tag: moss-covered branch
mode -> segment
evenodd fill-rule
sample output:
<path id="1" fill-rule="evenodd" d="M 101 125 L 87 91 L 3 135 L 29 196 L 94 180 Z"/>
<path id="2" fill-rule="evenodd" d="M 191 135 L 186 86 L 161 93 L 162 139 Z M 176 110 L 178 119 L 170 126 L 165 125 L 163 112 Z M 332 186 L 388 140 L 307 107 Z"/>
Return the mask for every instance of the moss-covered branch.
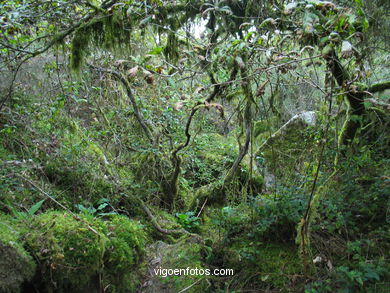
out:
<path id="1" fill-rule="evenodd" d="M 380 92 L 385 90 L 390 89 L 390 81 L 387 81 L 383 82 L 377 83 L 373 85 L 367 89 L 368 92 L 373 93 Z"/>
<path id="2" fill-rule="evenodd" d="M 360 125 L 360 122 L 356 119 L 350 117 L 356 116 L 360 116 L 365 113 L 364 100 L 365 92 L 355 91 L 347 85 L 350 80 L 349 74 L 347 73 L 345 69 L 342 65 L 336 53 L 333 48 L 327 48 L 324 53 L 324 57 L 330 70 L 338 85 L 346 89 L 345 95 L 349 108 L 347 119 L 344 125 L 341 133 L 339 139 L 339 145 L 346 145 L 350 144 L 353 140 Z"/>
<path id="3" fill-rule="evenodd" d="M 238 155 L 232 166 L 228 172 L 225 178 L 225 183 L 229 183 L 234 177 L 242 160 L 248 152 L 251 139 L 252 119 L 252 109 L 253 95 L 249 79 L 248 79 L 245 62 L 240 58 L 238 66 L 240 70 L 242 80 L 243 80 L 241 85 L 246 99 L 246 106 L 244 112 L 244 120 L 245 134 L 246 136 L 244 146 L 240 150 Z"/>
<path id="4" fill-rule="evenodd" d="M 215 107 L 220 113 L 223 118 L 223 109 L 221 105 L 217 104 L 211 104 L 209 103 L 222 92 L 229 84 L 222 85 L 217 82 L 213 74 L 209 73 L 210 80 L 214 86 L 212 93 L 207 97 L 203 103 L 200 102 L 192 108 L 191 112 L 189 116 L 186 124 L 185 131 L 186 141 L 178 146 L 171 154 L 171 158 L 174 168 L 173 172 L 169 181 L 168 184 L 164 183 L 163 186 L 164 194 L 166 194 L 166 201 L 169 207 L 172 208 L 176 199 L 178 191 L 178 179 L 180 174 L 181 164 L 181 159 L 178 155 L 179 152 L 188 146 L 191 138 L 190 129 L 191 124 L 194 116 L 198 110 L 202 108 L 206 108 Z M 231 74 L 230 80 L 234 80 L 238 71 L 235 67 Z"/>
<path id="5" fill-rule="evenodd" d="M 86 23 L 93 19 L 100 11 L 96 10 L 92 13 L 90 13 L 81 18 L 77 23 L 65 30 L 57 34 L 50 40 L 49 40 L 45 46 L 35 51 L 27 52 L 27 54 L 19 63 L 14 71 L 12 79 L 10 85 L 8 89 L 8 93 L 5 97 L 0 103 L 0 111 L 6 102 L 11 98 L 15 81 L 18 73 L 22 65 L 31 59 L 46 52 L 55 45 L 61 42 L 66 38 Z M 104 10 L 109 8 L 115 4 L 111 1 L 104 1 L 100 8 Z"/>
<path id="6" fill-rule="evenodd" d="M 156 218 L 151 211 L 144 201 L 143 201 L 138 197 L 134 195 L 130 194 L 126 194 L 126 197 L 127 196 L 140 205 L 142 209 L 150 220 L 152 224 L 156 229 L 159 232 L 166 235 L 170 235 L 173 234 L 195 236 L 193 237 L 199 238 L 199 236 L 191 233 L 184 229 L 166 229 L 161 227 Z"/>
<path id="7" fill-rule="evenodd" d="M 90 67 L 95 70 L 105 73 L 111 74 L 124 85 L 127 95 L 129 98 L 133 108 L 136 118 L 150 142 L 153 143 L 153 139 L 152 132 L 150 129 L 151 128 L 143 118 L 141 113 L 139 109 L 129 83 L 127 79 L 121 73 L 114 70 L 105 68 L 97 67 L 93 65 L 89 64 Z"/>

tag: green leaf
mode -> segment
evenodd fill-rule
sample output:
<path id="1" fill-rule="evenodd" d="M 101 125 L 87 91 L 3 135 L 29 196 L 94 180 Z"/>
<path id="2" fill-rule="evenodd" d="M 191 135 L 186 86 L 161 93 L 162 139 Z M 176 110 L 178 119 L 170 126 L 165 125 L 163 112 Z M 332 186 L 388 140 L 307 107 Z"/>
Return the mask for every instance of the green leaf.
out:
<path id="1" fill-rule="evenodd" d="M 100 199 L 95 203 L 98 205 L 100 205 L 104 203 L 108 203 L 110 201 L 106 198 L 102 198 Z"/>
<path id="2" fill-rule="evenodd" d="M 148 54 L 152 55 L 156 55 L 160 54 L 163 50 L 165 48 L 161 47 L 156 47 L 152 49 Z"/>
<path id="3" fill-rule="evenodd" d="M 97 208 L 98 211 L 102 210 L 109 205 L 107 204 L 109 203 L 104 203 L 100 204 Z"/>
<path id="4" fill-rule="evenodd" d="M 33 215 L 37 212 L 42 205 L 45 200 L 42 200 L 38 202 L 33 205 L 28 211 L 28 215 L 32 216 Z"/>

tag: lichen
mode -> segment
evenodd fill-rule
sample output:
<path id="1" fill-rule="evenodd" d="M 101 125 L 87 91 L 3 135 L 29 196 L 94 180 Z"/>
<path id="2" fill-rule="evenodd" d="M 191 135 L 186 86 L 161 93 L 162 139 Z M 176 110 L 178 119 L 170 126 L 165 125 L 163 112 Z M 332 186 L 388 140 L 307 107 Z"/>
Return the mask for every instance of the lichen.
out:
<path id="1" fill-rule="evenodd" d="M 179 48 L 178 43 L 178 39 L 175 33 L 169 33 L 168 36 L 166 45 L 163 51 L 164 54 L 167 59 L 175 64 L 179 58 L 179 54 L 178 49 Z"/>
<path id="2" fill-rule="evenodd" d="M 90 48 L 96 47 L 111 50 L 125 49 L 130 50 L 131 22 L 120 12 L 116 12 L 112 15 L 96 18 L 95 18 L 80 27 L 75 33 L 71 43 L 71 51 L 70 68 L 78 72 Z"/>

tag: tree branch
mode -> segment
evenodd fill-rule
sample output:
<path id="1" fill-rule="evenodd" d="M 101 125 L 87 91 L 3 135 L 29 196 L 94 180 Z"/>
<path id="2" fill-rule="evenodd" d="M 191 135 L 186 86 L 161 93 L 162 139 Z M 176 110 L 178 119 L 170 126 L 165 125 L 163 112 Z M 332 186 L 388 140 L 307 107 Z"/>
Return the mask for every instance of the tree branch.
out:
<path id="1" fill-rule="evenodd" d="M 377 83 L 373 85 L 367 89 L 368 92 L 373 93 L 384 91 L 388 89 L 390 89 L 390 81 L 384 81 L 386 82 Z"/>
<path id="2" fill-rule="evenodd" d="M 11 98 L 13 91 L 13 87 L 18 73 L 22 65 L 26 62 L 32 58 L 37 56 L 49 50 L 50 48 L 64 39 L 72 33 L 79 28 L 85 23 L 89 21 L 98 14 L 98 11 L 94 11 L 94 13 L 90 13 L 83 17 L 76 24 L 62 32 L 54 36 L 44 47 L 33 52 L 27 52 L 26 50 L 27 55 L 20 61 L 15 70 L 8 90 L 8 94 L 4 97 L 0 103 L 0 111 L 8 100 Z M 102 9 L 106 9 L 113 5 L 114 3 L 110 1 L 105 1 L 101 6 Z"/>
<path id="3" fill-rule="evenodd" d="M 131 102 L 136 118 L 150 142 L 153 143 L 153 138 L 152 133 L 149 126 L 148 126 L 146 121 L 143 119 L 142 115 L 139 110 L 137 103 L 133 94 L 129 83 L 127 79 L 120 72 L 110 69 L 99 67 L 93 66 L 95 65 L 88 64 L 88 66 L 95 70 L 99 71 L 104 73 L 111 74 L 125 86 L 126 92 Z"/>
<path id="4" fill-rule="evenodd" d="M 242 87 L 246 100 L 246 105 L 245 109 L 244 116 L 245 136 L 246 134 L 244 146 L 240 149 L 239 154 L 225 177 L 224 182 L 230 182 L 233 178 L 237 171 L 240 164 L 242 160 L 248 152 L 251 140 L 252 118 L 252 109 L 253 95 L 252 90 L 250 85 L 250 81 L 248 78 L 246 68 L 246 64 L 241 60 L 244 63 L 240 66 L 239 64 L 242 81 L 241 87 Z"/>

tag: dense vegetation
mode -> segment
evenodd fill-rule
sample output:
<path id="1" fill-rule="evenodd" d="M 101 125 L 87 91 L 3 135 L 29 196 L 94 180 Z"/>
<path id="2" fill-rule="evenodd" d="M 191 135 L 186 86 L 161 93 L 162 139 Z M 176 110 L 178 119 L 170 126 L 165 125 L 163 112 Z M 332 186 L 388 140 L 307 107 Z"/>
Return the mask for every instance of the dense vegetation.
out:
<path id="1" fill-rule="evenodd" d="M 390 83 L 389 2 L 384 0 L 354 1 L 172 0 L 118 1 L 10 0 L 0 4 L 0 292 L 386 292 L 389 287 L 390 215 Z M 156 276 L 155 268 L 187 268 L 234 269 L 234 276 Z"/>

